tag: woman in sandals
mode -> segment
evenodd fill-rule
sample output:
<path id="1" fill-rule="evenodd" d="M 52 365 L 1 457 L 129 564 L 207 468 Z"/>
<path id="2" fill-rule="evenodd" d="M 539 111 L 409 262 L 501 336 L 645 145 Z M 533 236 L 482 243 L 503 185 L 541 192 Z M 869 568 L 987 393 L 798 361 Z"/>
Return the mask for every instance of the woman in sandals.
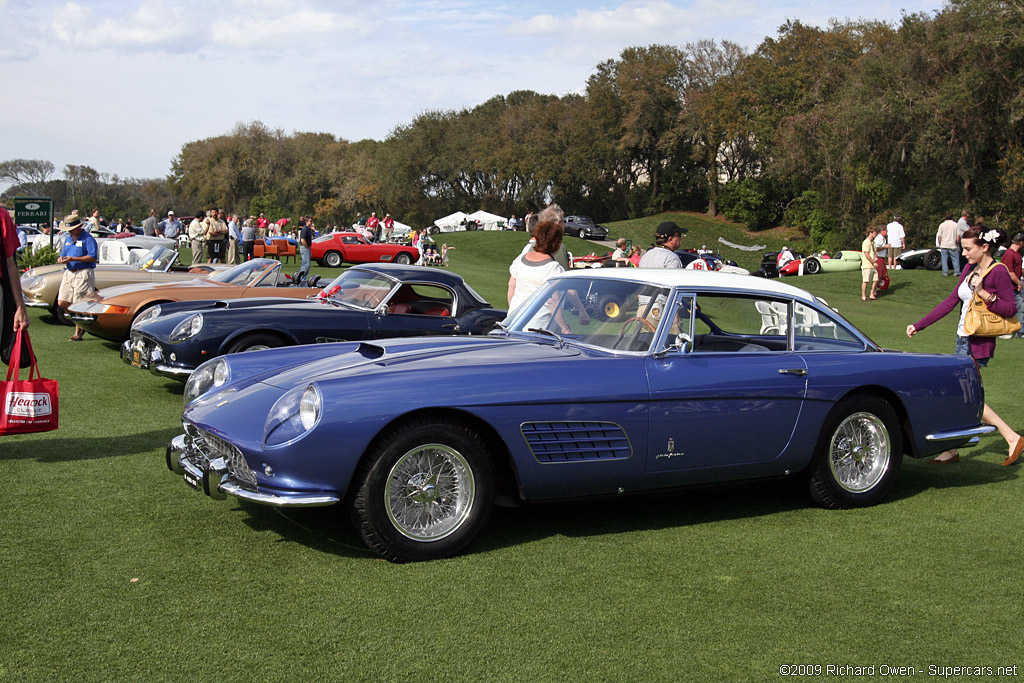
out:
<path id="1" fill-rule="evenodd" d="M 1000 230 L 976 226 L 962 234 L 961 247 L 968 264 L 963 270 L 957 286 L 951 294 L 920 321 L 907 327 L 907 336 L 911 337 L 951 312 L 959 302 L 961 309 L 956 338 L 956 354 L 971 355 L 979 367 L 985 367 L 994 354 L 996 337 L 966 336 L 964 324 L 970 298 L 976 292 L 989 310 L 1003 317 L 1012 317 L 1016 315 L 1014 288 L 1008 269 L 993 260 L 996 250 L 1006 235 Z M 1008 466 L 1017 461 L 1024 449 L 1024 438 L 1012 429 L 986 403 L 982 418 L 985 423 L 995 426 L 1008 445 L 1008 456 L 1001 465 Z M 935 464 L 959 463 L 959 452 L 951 449 L 928 461 Z"/>

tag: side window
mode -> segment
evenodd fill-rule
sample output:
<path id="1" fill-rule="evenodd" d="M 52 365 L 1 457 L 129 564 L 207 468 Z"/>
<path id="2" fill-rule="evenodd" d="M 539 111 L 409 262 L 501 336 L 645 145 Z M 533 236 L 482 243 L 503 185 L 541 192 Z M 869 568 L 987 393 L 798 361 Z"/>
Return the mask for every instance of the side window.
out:
<path id="1" fill-rule="evenodd" d="M 794 302 L 794 324 L 795 348 L 802 351 L 831 350 L 855 348 L 860 348 L 864 345 L 849 332 L 840 325 L 829 315 L 798 302 Z"/>
<path id="2" fill-rule="evenodd" d="M 730 294 L 698 294 L 693 315 L 694 342 L 693 347 L 694 352 L 757 352 L 786 351 L 788 347 L 787 329 L 788 305 L 786 301 Z"/>

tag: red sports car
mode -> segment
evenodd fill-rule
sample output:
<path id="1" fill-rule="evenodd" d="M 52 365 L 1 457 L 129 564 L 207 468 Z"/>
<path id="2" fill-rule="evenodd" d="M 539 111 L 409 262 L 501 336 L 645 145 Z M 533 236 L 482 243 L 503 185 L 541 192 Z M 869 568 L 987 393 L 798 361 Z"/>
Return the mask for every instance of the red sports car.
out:
<path id="1" fill-rule="evenodd" d="M 420 256 L 418 248 L 399 244 L 372 243 L 356 232 L 342 232 L 324 235 L 314 239 L 311 246 L 311 258 L 322 266 L 339 267 L 344 263 L 356 264 L 371 263 L 394 263 L 406 265 L 416 262 Z"/>

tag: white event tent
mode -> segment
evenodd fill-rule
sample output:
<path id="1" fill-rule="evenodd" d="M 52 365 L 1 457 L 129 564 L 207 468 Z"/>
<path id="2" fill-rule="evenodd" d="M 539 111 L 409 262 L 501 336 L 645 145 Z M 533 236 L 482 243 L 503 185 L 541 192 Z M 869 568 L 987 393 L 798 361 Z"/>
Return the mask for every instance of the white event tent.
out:
<path id="1" fill-rule="evenodd" d="M 482 210 L 478 210 L 468 216 L 469 219 L 477 221 L 480 224 L 480 228 L 484 230 L 501 230 L 506 226 L 507 222 L 506 218 Z"/>

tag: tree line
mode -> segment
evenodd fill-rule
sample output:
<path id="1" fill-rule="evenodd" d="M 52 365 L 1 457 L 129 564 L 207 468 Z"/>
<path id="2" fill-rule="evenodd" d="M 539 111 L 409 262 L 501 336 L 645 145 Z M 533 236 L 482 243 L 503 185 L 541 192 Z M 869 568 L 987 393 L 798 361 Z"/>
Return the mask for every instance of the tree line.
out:
<path id="1" fill-rule="evenodd" d="M 15 189 L 54 197 L 59 207 L 98 207 L 107 214 L 210 205 L 271 217 L 311 215 L 328 224 L 350 222 L 357 212 L 386 211 L 417 227 L 459 209 L 521 215 L 554 200 L 570 211 L 605 221 L 675 210 L 701 211 L 746 223 L 754 231 L 783 224 L 804 231 L 818 247 L 845 246 L 869 224 L 881 224 L 900 214 L 914 244 L 930 239 L 943 215 L 965 208 L 1013 231 L 1024 216 L 1024 5 L 1018 0 L 952 0 L 939 13 L 906 15 L 898 25 L 872 21 L 843 21 L 816 28 L 791 20 L 749 53 L 727 40 L 626 48 L 617 58 L 598 63 L 582 92 L 558 96 L 523 90 L 496 96 L 471 109 L 423 112 L 381 140 L 351 142 L 328 133 L 286 133 L 257 121 L 238 124 L 227 134 L 184 144 L 167 179 L 123 180 L 84 166 L 65 166 L 63 180 L 51 180 L 45 162 L 17 160 L 0 164 L 0 179 L 16 183 Z"/>

